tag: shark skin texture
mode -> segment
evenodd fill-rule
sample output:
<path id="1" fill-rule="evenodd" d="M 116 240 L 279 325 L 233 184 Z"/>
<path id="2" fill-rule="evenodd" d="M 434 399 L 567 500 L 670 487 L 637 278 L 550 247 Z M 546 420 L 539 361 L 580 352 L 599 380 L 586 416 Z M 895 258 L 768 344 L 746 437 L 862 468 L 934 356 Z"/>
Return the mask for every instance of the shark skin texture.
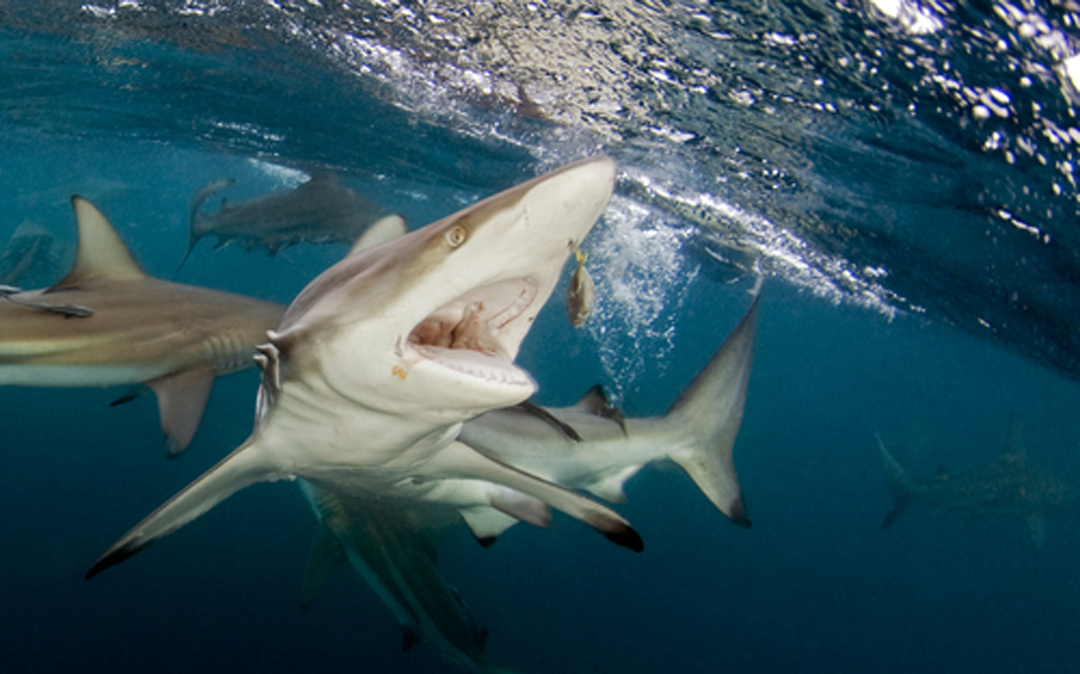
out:
<path id="1" fill-rule="evenodd" d="M 930 479 L 923 481 L 914 480 L 892 455 L 881 438 L 877 438 L 879 452 L 893 498 L 893 504 L 881 527 L 886 529 L 915 502 L 922 502 L 934 509 L 942 509 L 956 514 L 969 526 L 991 517 L 1002 517 L 1020 520 L 1025 524 L 1036 553 L 1042 554 L 1045 544 L 1046 519 L 1063 513 L 1074 507 L 1080 499 L 1080 490 L 1032 462 L 1022 441 L 1020 422 L 1013 419 L 1008 447 L 1002 455 L 989 463 L 956 473 L 949 473 L 943 469 Z"/>
<path id="2" fill-rule="evenodd" d="M 462 423 L 484 412 L 522 402 L 537 390 L 533 379 L 512 363 L 533 321 L 551 293 L 568 258 L 602 214 L 613 190 L 615 167 L 610 158 L 598 157 L 566 166 L 495 195 L 429 225 L 371 247 L 358 246 L 343 260 L 312 281 L 294 300 L 258 355 L 263 378 L 256 404 L 256 428 L 245 443 L 123 536 L 87 572 L 90 578 L 192 520 L 235 492 L 256 482 L 300 479 L 337 493 L 369 495 L 410 504 L 437 504 L 456 510 L 471 527 L 498 511 L 543 527 L 549 522 L 552 506 L 599 530 L 611 541 L 638 551 L 644 546 L 637 532 L 614 511 L 584 496 L 485 455 L 457 441 Z"/>
<path id="3" fill-rule="evenodd" d="M 145 274 L 109 222 L 91 203 L 77 196 L 72 198 L 79 234 L 77 258 L 68 275 L 49 288 L 25 291 L 9 287 L 0 292 L 0 385 L 73 387 L 143 385 L 155 391 L 170 457 L 187 448 L 199 424 L 214 378 L 254 365 L 255 346 L 265 339 L 266 331 L 279 323 L 284 311 L 283 305 L 229 293 L 156 279 Z"/>

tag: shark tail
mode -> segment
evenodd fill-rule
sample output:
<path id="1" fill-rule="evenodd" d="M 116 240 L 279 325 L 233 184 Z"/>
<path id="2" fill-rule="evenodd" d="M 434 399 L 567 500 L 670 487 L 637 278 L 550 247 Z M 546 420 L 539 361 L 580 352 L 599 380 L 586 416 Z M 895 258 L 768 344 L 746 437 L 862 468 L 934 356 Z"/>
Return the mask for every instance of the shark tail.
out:
<path id="1" fill-rule="evenodd" d="M 235 183 L 235 178 L 221 178 L 202 187 L 193 197 L 189 211 L 189 245 L 173 277 L 175 279 L 185 264 L 204 233 L 200 232 L 199 223 L 201 219 L 199 213 L 201 207 L 211 196 Z"/>
<path id="2" fill-rule="evenodd" d="M 916 483 L 887 449 L 881 438 L 877 436 L 877 440 L 880 454 L 893 499 L 892 506 L 881 526 L 883 530 L 893 523 L 911 504 L 918 487 Z"/>
<path id="3" fill-rule="evenodd" d="M 278 472 L 263 461 L 259 452 L 244 451 L 253 446 L 253 441 L 249 440 L 166 502 L 123 536 L 90 568 L 85 577 L 90 578 L 134 555 L 156 540 L 165 536 L 198 517 L 235 492 L 254 483 L 274 479 L 278 476 Z"/>
<path id="4" fill-rule="evenodd" d="M 673 433 L 690 439 L 679 448 L 668 456 L 684 469 L 710 501 L 733 522 L 744 527 L 750 526 L 733 462 L 733 446 L 741 424 L 756 338 L 758 296 L 756 292 L 753 302 L 737 326 L 709 362 L 682 393 L 664 418 L 664 423 L 671 427 Z"/>

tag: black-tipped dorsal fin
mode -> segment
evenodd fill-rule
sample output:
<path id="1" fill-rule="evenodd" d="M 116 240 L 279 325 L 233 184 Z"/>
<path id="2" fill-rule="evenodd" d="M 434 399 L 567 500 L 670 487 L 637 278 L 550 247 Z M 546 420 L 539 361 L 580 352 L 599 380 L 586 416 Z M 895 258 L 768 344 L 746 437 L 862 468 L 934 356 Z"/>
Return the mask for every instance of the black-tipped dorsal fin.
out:
<path id="1" fill-rule="evenodd" d="M 70 272 L 49 290 L 57 290 L 81 284 L 91 280 L 130 281 L 145 278 L 145 274 L 117 233 L 113 226 L 95 206 L 81 197 L 73 196 L 72 203 L 77 220 L 78 234 L 78 249 L 76 261 Z"/>
<path id="2" fill-rule="evenodd" d="M 575 405 L 576 408 L 597 415 L 601 415 L 605 409 L 610 409 L 611 407 L 604 392 L 602 385 L 598 384 L 590 389 Z"/>
<path id="3" fill-rule="evenodd" d="M 580 410 L 616 422 L 625 434 L 626 430 L 625 420 L 621 411 L 610 403 L 601 384 L 597 384 L 589 390 L 574 407 Z"/>

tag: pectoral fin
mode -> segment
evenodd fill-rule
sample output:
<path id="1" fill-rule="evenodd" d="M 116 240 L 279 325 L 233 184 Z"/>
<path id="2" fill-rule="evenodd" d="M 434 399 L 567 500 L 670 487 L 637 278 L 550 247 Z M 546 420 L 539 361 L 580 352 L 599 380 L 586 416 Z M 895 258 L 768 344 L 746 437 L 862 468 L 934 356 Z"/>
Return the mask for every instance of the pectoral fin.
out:
<path id="1" fill-rule="evenodd" d="M 185 449 L 191 441 L 201 420 L 216 373 L 208 368 L 183 372 L 147 382 L 147 385 L 157 394 L 162 429 L 167 439 L 169 458 L 175 457 Z"/>
<path id="2" fill-rule="evenodd" d="M 453 442 L 430 462 L 424 473 L 430 478 L 457 478 L 485 480 L 505 486 L 536 498 L 597 529 L 613 542 L 638 552 L 643 549 L 643 542 L 639 535 L 627 521 L 610 509 L 586 497 L 486 456 L 461 442 Z"/>
<path id="3" fill-rule="evenodd" d="M 206 512 L 223 500 L 237 491 L 256 482 L 275 480 L 286 476 L 275 467 L 268 465 L 262 454 L 254 450 L 254 443 L 251 439 L 161 506 L 121 538 L 93 565 L 86 575 L 88 579 L 132 556 L 154 541 L 165 536 Z"/>

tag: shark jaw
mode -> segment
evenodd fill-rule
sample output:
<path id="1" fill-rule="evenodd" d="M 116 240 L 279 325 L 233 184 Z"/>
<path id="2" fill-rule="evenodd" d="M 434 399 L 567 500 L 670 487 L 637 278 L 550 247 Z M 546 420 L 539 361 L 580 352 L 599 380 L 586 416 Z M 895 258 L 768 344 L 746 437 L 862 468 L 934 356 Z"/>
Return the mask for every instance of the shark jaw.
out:
<path id="1" fill-rule="evenodd" d="M 427 317 L 411 331 L 404 344 L 399 346 L 398 355 L 404 360 L 411 360 L 413 355 L 435 366 L 446 368 L 456 375 L 471 377 L 494 386 L 517 388 L 513 395 L 524 393 L 530 396 L 537 386 L 527 373 L 514 365 L 511 351 L 516 351 L 516 345 L 503 338 L 509 325 L 525 315 L 537 298 L 537 283 L 528 277 L 500 283 L 469 294 L 441 308 Z"/>
<path id="2" fill-rule="evenodd" d="M 320 362 L 319 375 L 334 392 L 366 407 L 441 423 L 457 423 L 492 408 L 517 404 L 536 392 L 534 379 L 512 363 L 525 336 L 555 286 L 571 250 L 583 239 L 604 209 L 614 178 L 614 165 L 608 158 L 597 158 L 574 164 L 499 194 L 441 220 L 370 249 L 356 251 L 322 275 L 297 297 L 271 341 L 288 363 Z"/>

